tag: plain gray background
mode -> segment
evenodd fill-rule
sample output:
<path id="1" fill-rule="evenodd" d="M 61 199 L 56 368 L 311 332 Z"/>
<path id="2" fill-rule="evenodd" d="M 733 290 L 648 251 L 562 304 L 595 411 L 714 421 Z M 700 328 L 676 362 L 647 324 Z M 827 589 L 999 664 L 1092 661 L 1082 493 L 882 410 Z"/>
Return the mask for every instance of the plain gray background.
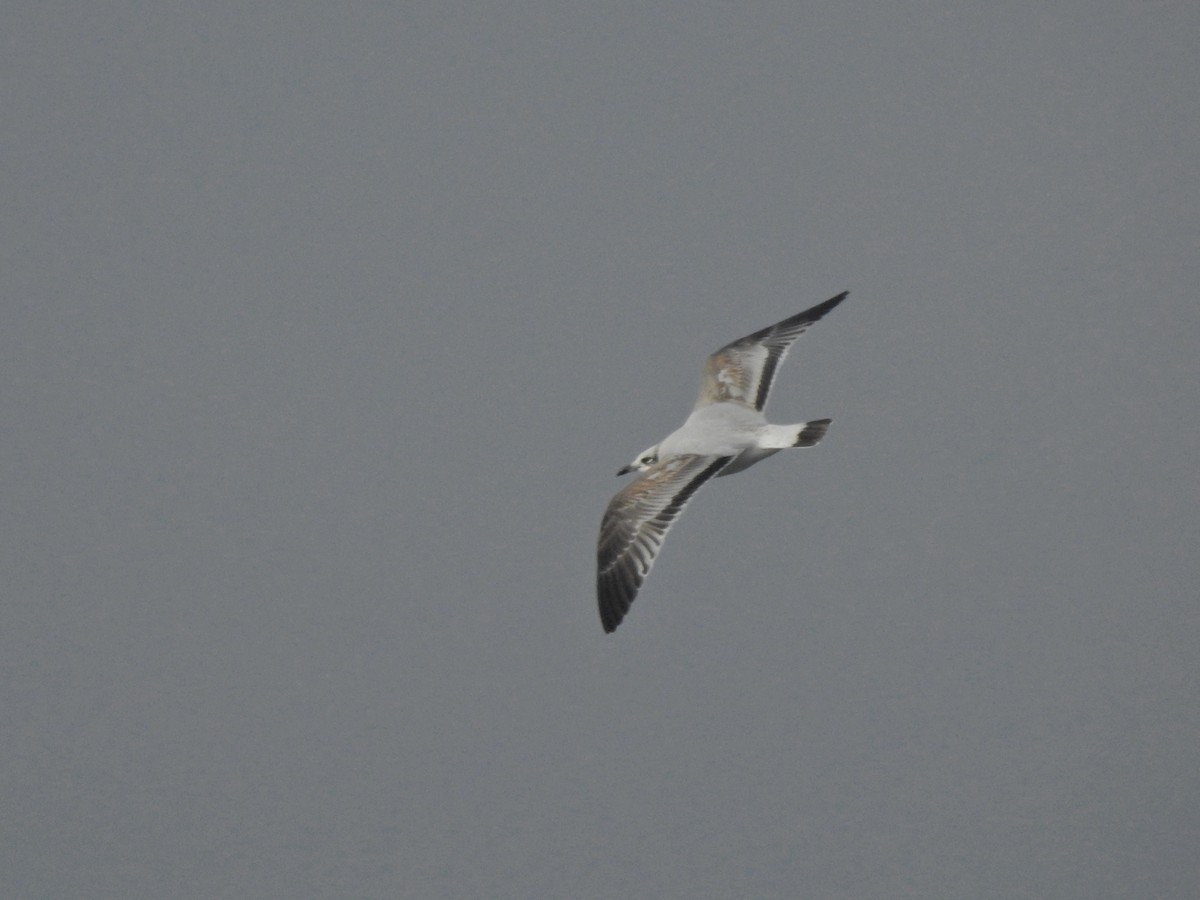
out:
<path id="1" fill-rule="evenodd" d="M 2 375 L 0 893 L 15 898 L 1180 898 L 1200 896 L 1197 543 L 1200 536 L 1200 6 L 1192 2 L 856 3 L 794 2 L 256 4 L 45 3 L 11 8 L 3 17 Z M 706 487 L 677 525 L 631 615 L 613 637 L 602 634 L 594 604 L 594 539 L 618 467 L 683 421 L 707 352 L 846 289 L 851 298 L 802 338 L 780 373 L 769 411 L 776 422 L 832 416 L 827 440 Z"/>

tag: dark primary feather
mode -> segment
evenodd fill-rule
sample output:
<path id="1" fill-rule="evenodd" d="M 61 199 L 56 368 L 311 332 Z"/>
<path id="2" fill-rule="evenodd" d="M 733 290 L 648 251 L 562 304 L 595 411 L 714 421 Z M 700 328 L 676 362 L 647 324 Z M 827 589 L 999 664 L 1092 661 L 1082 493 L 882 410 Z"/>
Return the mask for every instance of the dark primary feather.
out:
<path id="1" fill-rule="evenodd" d="M 625 616 L 651 568 L 669 529 L 697 489 L 729 463 L 730 457 L 687 455 L 673 458 L 657 465 L 615 495 L 609 503 L 602 521 L 598 550 L 597 592 L 600 615 L 605 632 L 613 632 Z"/>
<path id="2" fill-rule="evenodd" d="M 800 335 L 844 300 L 849 292 L 843 292 L 835 297 L 779 322 L 731 342 L 713 353 L 706 362 L 704 384 L 697 404 L 730 401 L 751 405 L 761 412 L 765 407 L 777 368 Z"/>

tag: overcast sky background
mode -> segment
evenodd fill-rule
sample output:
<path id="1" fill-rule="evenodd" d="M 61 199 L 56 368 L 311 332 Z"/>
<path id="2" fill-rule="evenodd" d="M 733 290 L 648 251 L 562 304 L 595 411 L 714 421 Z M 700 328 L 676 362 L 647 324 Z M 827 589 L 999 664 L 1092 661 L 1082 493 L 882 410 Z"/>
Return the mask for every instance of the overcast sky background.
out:
<path id="1" fill-rule="evenodd" d="M 234 898 L 1193 898 L 1200 895 L 1200 470 L 1200 6 L 1193 2 L 789 3 L 18 4 L 3 16 L 3 215 L 0 219 L 0 478 L 2 777 L 0 891 L 5 897 Z M 594 605 L 594 540 L 619 467 L 683 421 L 707 352 L 848 288 L 851 298 L 801 338 L 779 375 L 769 412 L 777 422 L 832 416 L 827 440 L 707 486 L 681 519 L 625 624 L 604 636 Z"/>

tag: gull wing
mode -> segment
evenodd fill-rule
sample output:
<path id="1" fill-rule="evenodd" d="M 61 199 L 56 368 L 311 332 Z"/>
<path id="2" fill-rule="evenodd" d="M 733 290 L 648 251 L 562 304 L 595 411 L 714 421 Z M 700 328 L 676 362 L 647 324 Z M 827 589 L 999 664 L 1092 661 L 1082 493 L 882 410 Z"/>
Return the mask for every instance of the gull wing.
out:
<path id="1" fill-rule="evenodd" d="M 605 631 L 610 633 L 616 629 L 629 609 L 657 556 L 667 533 L 696 490 L 728 464 L 732 458 L 697 455 L 682 455 L 663 460 L 616 494 L 610 502 L 603 517 L 598 544 L 597 592 L 600 617 Z"/>
<path id="2" fill-rule="evenodd" d="M 734 402 L 761 411 L 765 406 L 776 370 L 797 338 L 847 297 L 848 291 L 773 325 L 728 344 L 710 356 L 706 362 L 701 389 L 694 408 L 720 402 Z"/>

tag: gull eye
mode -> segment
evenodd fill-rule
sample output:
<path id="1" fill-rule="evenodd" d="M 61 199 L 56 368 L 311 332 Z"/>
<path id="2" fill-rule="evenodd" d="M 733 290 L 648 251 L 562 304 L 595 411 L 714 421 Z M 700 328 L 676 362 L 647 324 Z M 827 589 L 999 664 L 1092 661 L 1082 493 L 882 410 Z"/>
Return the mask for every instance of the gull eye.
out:
<path id="1" fill-rule="evenodd" d="M 656 456 L 650 455 L 642 458 L 641 462 L 645 465 L 653 465 L 656 461 Z"/>

